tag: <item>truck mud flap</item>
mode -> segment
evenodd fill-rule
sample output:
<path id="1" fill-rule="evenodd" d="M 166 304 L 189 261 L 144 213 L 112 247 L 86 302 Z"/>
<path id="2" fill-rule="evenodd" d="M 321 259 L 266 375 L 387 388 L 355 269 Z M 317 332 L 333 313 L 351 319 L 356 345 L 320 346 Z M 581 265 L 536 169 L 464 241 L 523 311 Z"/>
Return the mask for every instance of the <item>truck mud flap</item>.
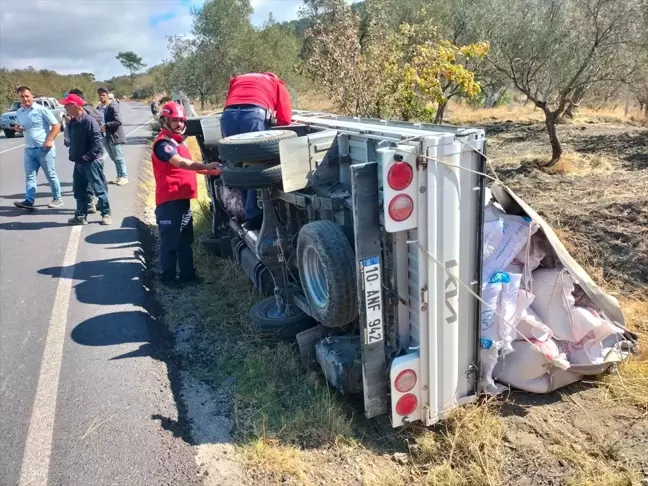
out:
<path id="1" fill-rule="evenodd" d="M 370 418 L 386 413 L 389 409 L 388 390 L 389 386 L 387 373 L 385 349 L 384 302 L 381 275 L 381 250 L 379 212 L 378 165 L 375 161 L 351 166 L 352 205 L 356 262 L 360 335 L 362 354 L 362 366 L 365 415 Z"/>

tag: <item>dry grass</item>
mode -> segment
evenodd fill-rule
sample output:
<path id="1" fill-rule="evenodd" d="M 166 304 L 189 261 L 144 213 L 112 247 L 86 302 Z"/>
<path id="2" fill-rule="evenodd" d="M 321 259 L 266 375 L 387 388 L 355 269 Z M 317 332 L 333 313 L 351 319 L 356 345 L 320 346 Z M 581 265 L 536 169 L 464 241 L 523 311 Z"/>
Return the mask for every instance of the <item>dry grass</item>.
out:
<path id="1" fill-rule="evenodd" d="M 530 102 L 526 106 L 518 104 L 511 105 L 504 105 L 486 109 L 473 107 L 463 103 L 449 102 L 447 121 L 458 125 L 475 124 L 482 124 L 490 122 L 524 123 L 535 122 L 544 122 L 544 113 Z M 630 111 L 626 117 L 624 107 L 595 109 L 582 106 L 577 112 L 574 120 L 565 119 L 560 122 L 568 124 L 619 123 L 646 122 L 644 113 L 637 110 Z"/>
<path id="2" fill-rule="evenodd" d="M 501 484 L 502 467 L 504 457 L 503 442 L 503 426 L 495 408 L 490 402 L 462 407 L 455 410 L 436 432 L 425 431 L 415 438 L 416 463 L 423 472 L 428 486 L 496 486 Z"/>
<path id="3" fill-rule="evenodd" d="M 608 172 L 614 170 L 614 164 L 606 155 L 588 155 L 575 152 L 566 152 L 555 165 L 545 170 L 550 174 L 568 174 L 576 176 L 586 176 L 593 173 L 602 172 Z"/>
<path id="4" fill-rule="evenodd" d="M 261 438 L 240 449 L 239 453 L 243 462 L 249 471 L 262 476 L 276 484 L 296 484 L 306 486 L 313 484 L 308 477 L 308 468 L 299 450 L 293 447 L 285 446 L 275 440 Z"/>
<path id="5" fill-rule="evenodd" d="M 481 108 L 475 108 L 462 103 L 451 102 L 448 106 L 448 112 L 447 121 L 454 124 L 465 125 L 481 124 L 494 121 L 501 122 L 514 122 L 523 123 L 544 121 L 544 114 L 530 103 L 526 107 L 519 105 L 513 107 L 505 106 L 499 106 L 487 109 Z"/>
<path id="6" fill-rule="evenodd" d="M 575 443 L 563 443 L 549 446 L 549 452 L 558 459 L 567 463 L 576 471 L 565 479 L 565 486 L 634 486 L 642 478 L 637 472 L 623 464 L 609 461 L 603 456 L 592 455 Z"/>
<path id="7" fill-rule="evenodd" d="M 306 110 L 326 112 L 335 112 L 335 106 L 331 99 L 324 94 L 323 91 L 311 90 L 299 94 L 298 101 L 298 109 L 302 110 Z"/>

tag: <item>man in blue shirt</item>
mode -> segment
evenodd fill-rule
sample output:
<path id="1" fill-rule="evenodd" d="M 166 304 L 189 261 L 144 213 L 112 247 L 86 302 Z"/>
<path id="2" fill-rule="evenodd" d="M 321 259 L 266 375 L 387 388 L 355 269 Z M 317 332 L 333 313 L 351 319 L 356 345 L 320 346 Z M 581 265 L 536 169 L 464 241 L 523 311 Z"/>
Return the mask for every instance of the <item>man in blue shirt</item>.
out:
<path id="1" fill-rule="evenodd" d="M 98 199 L 102 218 L 101 224 L 108 225 L 112 223 L 106 182 L 101 158 L 103 154 L 103 137 L 97 121 L 86 113 L 83 108 L 85 101 L 77 95 L 69 93 L 66 98 L 59 102 L 64 105 L 70 119 L 69 128 L 70 141 L 69 158 L 75 164 L 73 172 L 73 190 L 77 205 L 75 216 L 67 221 L 71 225 L 86 225 L 88 210 L 88 185 Z"/>
<path id="2" fill-rule="evenodd" d="M 22 106 L 17 113 L 18 124 L 15 128 L 17 133 L 24 133 L 25 144 L 24 155 L 24 164 L 26 179 L 26 193 L 24 201 L 13 203 L 17 207 L 30 210 L 35 208 L 34 204 L 37 188 L 37 176 L 39 168 L 42 168 L 50 185 L 52 193 L 52 200 L 48 207 L 57 208 L 62 206 L 60 183 L 55 170 L 55 150 L 54 141 L 60 130 L 60 123 L 49 109 L 34 102 L 31 90 L 25 86 L 21 86 L 17 90 Z"/>

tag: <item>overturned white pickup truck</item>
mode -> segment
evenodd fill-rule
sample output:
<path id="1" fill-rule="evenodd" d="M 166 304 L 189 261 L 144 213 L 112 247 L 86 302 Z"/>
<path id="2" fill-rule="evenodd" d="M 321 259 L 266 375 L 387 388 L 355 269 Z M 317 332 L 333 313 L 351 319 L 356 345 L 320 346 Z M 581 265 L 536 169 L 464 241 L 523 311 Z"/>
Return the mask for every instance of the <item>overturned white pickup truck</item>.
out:
<path id="1" fill-rule="evenodd" d="M 545 393 L 577 381 L 585 375 L 602 373 L 614 362 L 625 358 L 635 337 L 624 328 L 624 317 L 616 300 L 602 291 L 570 256 L 549 226 L 523 201 L 498 181 L 486 188 L 486 138 L 483 130 L 355 118 L 297 111 L 290 126 L 221 139 L 220 115 L 190 120 L 187 134 L 196 136 L 205 159 L 225 162 L 222 176 L 207 176 L 213 216 L 213 233 L 201 243 L 219 256 L 236 259 L 258 289 L 271 295 L 251 309 L 251 322 L 261 332 L 283 338 L 297 338 L 305 365 L 320 367 L 331 384 L 344 394 L 362 393 L 367 417 L 390 413 L 395 427 L 418 419 L 430 426 L 456 407 L 474 400 L 481 393 L 498 393 L 507 385 L 534 392 Z M 243 224 L 239 189 L 256 189 L 264 217 L 261 230 L 248 230 Z"/>

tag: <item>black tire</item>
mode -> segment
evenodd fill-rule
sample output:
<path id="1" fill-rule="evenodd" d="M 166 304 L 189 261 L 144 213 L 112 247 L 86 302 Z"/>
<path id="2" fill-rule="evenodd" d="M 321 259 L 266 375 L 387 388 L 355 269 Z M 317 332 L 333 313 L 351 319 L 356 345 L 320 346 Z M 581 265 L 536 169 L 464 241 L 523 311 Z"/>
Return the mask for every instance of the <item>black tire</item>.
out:
<path id="1" fill-rule="evenodd" d="M 273 160 L 278 160 L 279 156 L 279 143 L 283 140 L 298 137 L 295 132 L 288 130 L 270 130 L 264 131 L 246 133 L 223 138 L 219 142 L 219 152 L 222 160 L 232 162 L 247 162 Z"/>
<path id="2" fill-rule="evenodd" d="M 357 301 L 356 265 L 354 252 L 348 240 L 340 226 L 330 221 L 323 221 L 310 222 L 303 226 L 299 232 L 297 244 L 297 262 L 302 288 L 310 306 L 312 317 L 324 326 L 334 328 L 345 326 L 357 318 L 358 314 Z M 316 295 L 318 286 L 310 283 L 313 270 L 309 270 L 308 260 L 312 262 L 313 258 L 317 258 L 322 266 L 317 265 L 323 275 L 320 288 L 325 290 L 325 298 Z"/>
<path id="3" fill-rule="evenodd" d="M 247 189 L 258 189 L 270 187 L 276 184 L 281 184 L 282 180 L 281 165 L 275 165 L 270 167 L 264 166 L 254 167 L 241 167 L 240 163 L 235 164 L 229 163 L 223 166 L 223 170 L 221 175 L 224 185 L 232 188 Z"/>
<path id="4" fill-rule="evenodd" d="M 7 139 L 8 138 L 14 138 L 16 134 L 17 133 L 13 130 L 5 129 L 3 131 Z"/>
<path id="5" fill-rule="evenodd" d="M 199 240 L 201 247 L 208 251 L 212 254 L 218 257 L 222 257 L 222 250 L 221 241 L 219 238 L 215 238 L 212 233 L 205 233 L 200 236 Z"/>
<path id="6" fill-rule="evenodd" d="M 257 303 L 250 311 L 251 324 L 253 329 L 266 336 L 278 338 L 293 339 L 299 333 L 316 326 L 318 324 L 299 309 L 296 314 L 289 316 L 285 316 L 273 315 L 277 310 L 275 297 L 271 296 Z"/>

